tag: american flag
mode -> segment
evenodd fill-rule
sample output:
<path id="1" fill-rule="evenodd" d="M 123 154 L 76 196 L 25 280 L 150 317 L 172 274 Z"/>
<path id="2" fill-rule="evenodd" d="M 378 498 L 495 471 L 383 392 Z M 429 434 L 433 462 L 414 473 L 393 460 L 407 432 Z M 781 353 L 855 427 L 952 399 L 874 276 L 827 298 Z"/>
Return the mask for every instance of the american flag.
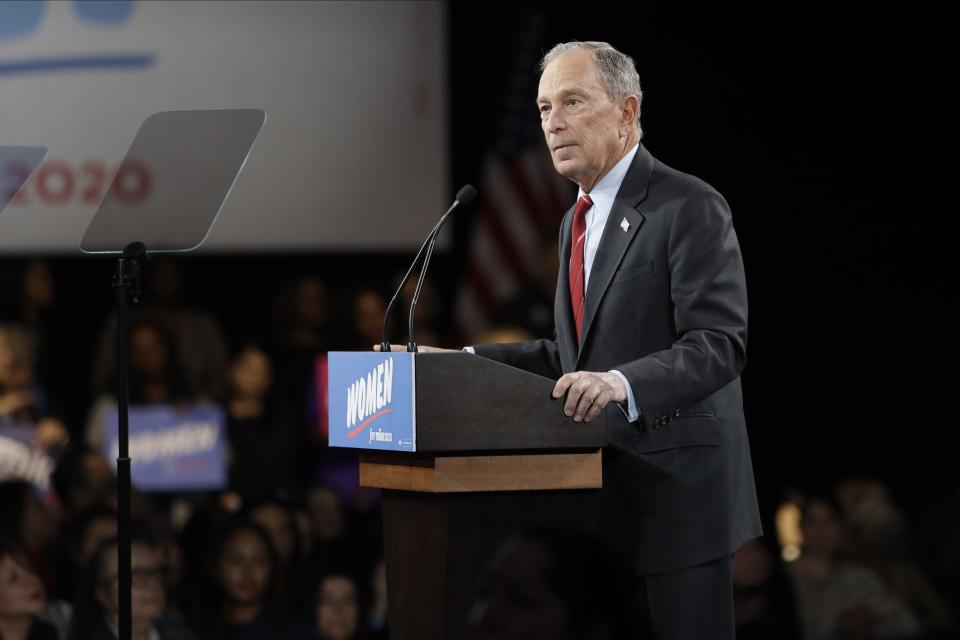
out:
<path id="1" fill-rule="evenodd" d="M 468 343 L 496 323 L 502 306 L 532 284 L 542 268 L 541 250 L 545 238 L 555 238 L 564 212 L 573 204 L 576 191 L 572 183 L 556 173 L 542 136 L 535 104 L 538 80 L 536 68 L 543 51 L 544 16 L 535 12 L 519 15 L 513 26 L 512 45 L 513 59 L 504 78 L 506 87 L 501 96 L 493 149 L 488 155 L 481 176 L 477 210 L 470 238 L 469 254 L 455 309 L 455 316 L 459 331 Z"/>

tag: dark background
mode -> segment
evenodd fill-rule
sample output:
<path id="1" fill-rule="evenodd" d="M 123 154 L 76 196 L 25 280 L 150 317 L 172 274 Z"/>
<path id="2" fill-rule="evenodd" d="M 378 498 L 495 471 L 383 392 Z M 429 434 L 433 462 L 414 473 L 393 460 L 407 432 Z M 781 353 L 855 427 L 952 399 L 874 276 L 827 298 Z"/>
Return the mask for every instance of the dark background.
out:
<path id="1" fill-rule="evenodd" d="M 950 80 L 935 16 L 847 12 L 803 6 L 777 14 L 598 3 L 578 8 L 542 3 L 479 4 L 453 3 L 448 7 L 450 95 L 451 195 L 466 181 L 480 186 L 482 160 L 512 131 L 518 142 L 539 134 L 535 109 L 537 72 L 518 51 L 534 49 L 539 56 L 553 43 L 573 39 L 604 39 L 635 58 L 643 87 L 644 144 L 663 162 L 711 182 L 730 202 L 746 263 L 751 313 L 745 400 L 759 490 L 767 508 L 789 486 L 826 486 L 842 476 L 864 474 L 886 479 L 904 506 L 956 484 L 952 407 L 955 347 L 949 313 L 952 285 L 950 220 L 956 210 L 943 188 L 950 145 L 938 114 Z M 412 255 L 380 253 L 199 255 L 181 259 L 190 274 L 191 302 L 216 311 L 234 344 L 265 331 L 274 294 L 283 281 L 301 272 L 319 272 L 341 287 L 341 298 L 351 287 L 372 284 L 385 290 Z M 77 382 L 73 410 L 83 416 L 93 338 L 113 302 L 111 260 L 55 256 L 52 263 L 71 353 L 63 375 Z M 469 213 L 454 222 L 452 250 L 436 257 L 431 275 L 451 308 L 469 243 Z M 528 103 L 506 104 L 519 64 L 529 71 Z M 349 313 L 345 299 L 334 298 L 334 318 Z M 7 273 L 19 259 L 3 258 L 0 267 Z M 390 215 L 389 194 L 382 194 L 384 215 Z"/>

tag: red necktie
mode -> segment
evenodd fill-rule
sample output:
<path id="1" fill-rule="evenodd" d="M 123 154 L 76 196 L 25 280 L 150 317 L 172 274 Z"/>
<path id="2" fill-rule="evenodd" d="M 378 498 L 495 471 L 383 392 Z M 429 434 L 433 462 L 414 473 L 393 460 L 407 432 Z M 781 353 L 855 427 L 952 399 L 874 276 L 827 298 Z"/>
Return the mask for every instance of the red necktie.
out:
<path id="1" fill-rule="evenodd" d="M 569 273 L 569 279 L 571 306 L 575 322 L 578 343 L 580 342 L 585 303 L 585 284 L 584 255 L 586 227 L 585 217 L 587 212 L 593 205 L 592 201 L 588 195 L 583 195 L 578 200 L 574 214 L 572 226 L 572 243 Z"/>

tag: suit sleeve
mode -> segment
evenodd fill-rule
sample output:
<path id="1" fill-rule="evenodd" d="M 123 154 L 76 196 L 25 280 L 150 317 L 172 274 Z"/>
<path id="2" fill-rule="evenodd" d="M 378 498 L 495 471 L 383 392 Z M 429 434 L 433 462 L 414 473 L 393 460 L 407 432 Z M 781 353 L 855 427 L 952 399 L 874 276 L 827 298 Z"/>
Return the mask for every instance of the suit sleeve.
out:
<path id="1" fill-rule="evenodd" d="M 670 348 L 615 367 L 629 379 L 641 415 L 648 417 L 662 416 L 692 406 L 737 378 L 745 365 L 747 333 L 747 295 L 742 257 L 727 203 L 712 189 L 692 192 L 679 207 L 668 233 L 667 255 L 676 337 Z"/>
<path id="2" fill-rule="evenodd" d="M 556 379 L 562 375 L 558 347 L 555 340 L 541 339 L 532 341 L 508 344 L 498 344 L 476 345 L 474 349 L 476 354 L 517 368 L 549 378 Z"/>

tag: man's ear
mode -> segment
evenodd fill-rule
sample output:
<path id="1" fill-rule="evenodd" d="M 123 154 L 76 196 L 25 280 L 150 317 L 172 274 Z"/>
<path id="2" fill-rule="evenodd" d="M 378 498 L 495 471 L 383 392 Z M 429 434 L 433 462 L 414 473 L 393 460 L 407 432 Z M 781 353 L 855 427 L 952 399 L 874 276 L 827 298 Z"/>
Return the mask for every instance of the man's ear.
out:
<path id="1" fill-rule="evenodd" d="M 636 127 L 637 118 L 639 113 L 640 105 L 639 101 L 636 96 L 632 95 L 622 97 L 620 102 L 621 118 L 620 125 L 628 130 Z"/>

